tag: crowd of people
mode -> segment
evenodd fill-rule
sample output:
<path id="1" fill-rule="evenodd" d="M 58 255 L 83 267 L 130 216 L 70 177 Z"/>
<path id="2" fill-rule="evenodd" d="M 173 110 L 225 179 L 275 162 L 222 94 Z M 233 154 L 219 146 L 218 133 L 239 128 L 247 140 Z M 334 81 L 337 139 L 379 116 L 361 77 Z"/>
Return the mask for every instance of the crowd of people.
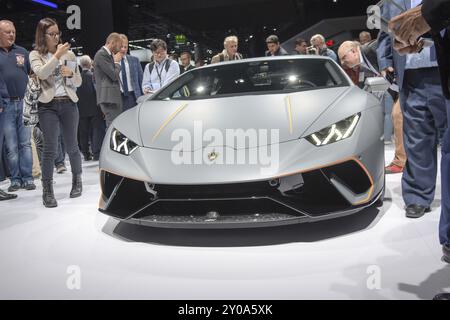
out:
<path id="1" fill-rule="evenodd" d="M 62 43 L 60 30 L 57 22 L 50 18 L 43 18 L 36 28 L 34 50 L 30 52 L 16 44 L 16 31 L 14 23 L 8 20 L 0 21 L 0 117 L 0 181 L 10 178 L 8 193 L 0 189 L 0 201 L 15 199 L 17 190 L 36 190 L 34 180 L 40 178 L 42 182 L 43 192 L 43 204 L 47 207 L 57 207 L 53 189 L 54 180 L 53 173 L 62 174 L 67 171 L 66 162 L 66 155 L 68 155 L 73 178 L 72 188 L 68 196 L 74 198 L 82 195 L 82 155 L 85 161 L 99 161 L 101 146 L 107 129 L 118 115 L 135 106 L 141 96 L 151 94 L 181 74 L 199 66 L 193 63 L 191 52 L 185 51 L 180 54 L 180 58 L 168 55 L 168 48 L 165 41 L 157 39 L 151 43 L 152 61 L 143 69 L 139 59 L 129 54 L 127 35 L 112 32 L 107 38 L 105 45 L 98 51 L 93 59 L 86 54 L 78 59 L 71 50 L 69 43 Z M 41 89 L 38 100 L 39 122 L 33 129 L 22 122 L 23 102 L 30 74 L 38 77 Z M 322 35 L 316 35 L 311 38 L 309 46 L 306 40 L 299 40 L 294 54 L 312 54 L 328 56 L 337 61 L 337 57 L 333 50 L 328 48 Z M 244 59 L 243 55 L 238 52 L 238 36 L 229 36 L 224 39 L 224 50 L 211 58 L 211 64 Z M 290 54 L 281 46 L 279 39 L 276 35 L 270 35 L 266 40 L 267 49 L 265 56 L 277 56 Z"/>
<path id="2" fill-rule="evenodd" d="M 9 200 L 18 197 L 13 193 L 20 189 L 35 190 L 34 178 L 41 177 L 43 189 L 43 204 L 48 208 L 57 207 L 53 189 L 55 172 L 62 173 L 66 170 L 64 155 L 68 155 L 72 172 L 72 187 L 68 196 L 74 198 L 82 196 L 82 154 L 85 161 L 98 160 L 105 131 L 119 114 L 135 106 L 141 96 L 151 94 L 181 74 L 195 68 L 190 51 L 182 52 L 179 59 L 168 56 L 167 42 L 158 39 L 151 42 L 152 60 L 143 69 L 138 59 L 128 54 L 128 37 L 123 34 L 113 33 L 109 35 L 104 46 L 97 52 L 93 60 L 88 56 L 82 56 L 78 61 L 68 43 L 62 43 L 60 30 L 55 20 L 46 17 L 37 25 L 34 50 L 30 53 L 16 44 L 16 33 L 13 21 L 0 20 L 0 181 L 10 178 L 9 194 L 0 189 L 0 200 Z M 316 34 L 310 40 L 300 39 L 295 40 L 295 51 L 291 53 L 281 46 L 278 36 L 270 35 L 266 40 L 266 57 L 294 54 L 326 56 L 340 64 L 355 84 L 362 87 L 368 77 L 384 77 L 392 84 L 385 97 L 386 123 L 392 115 L 392 125 L 385 131 L 385 139 L 394 132 L 395 156 L 391 164 L 386 167 L 386 173 L 402 173 L 402 188 L 406 217 L 418 219 L 429 211 L 435 196 L 438 163 L 437 150 L 441 143 L 443 152 L 442 175 L 442 212 L 440 234 L 446 261 L 450 263 L 450 157 L 449 153 L 450 93 L 448 82 L 449 60 L 448 20 L 441 21 L 444 0 L 429 0 L 422 5 L 417 1 L 411 1 L 408 12 L 402 14 L 398 7 L 388 3 L 383 6 L 382 14 L 385 20 L 393 20 L 392 31 L 401 28 L 413 19 L 421 19 L 419 25 L 397 33 L 395 37 L 381 30 L 376 40 L 366 31 L 360 33 L 359 38 L 343 42 L 336 53 L 328 47 L 324 36 Z M 22 122 L 23 101 L 31 73 L 38 77 L 41 89 L 38 109 L 39 125 L 32 129 Z M 238 51 L 238 37 L 229 36 L 224 39 L 224 50 L 212 58 L 211 64 L 244 59 Z M 427 31 L 433 37 L 435 45 L 424 47 L 416 40 Z M 404 40 L 408 32 L 414 35 Z"/>

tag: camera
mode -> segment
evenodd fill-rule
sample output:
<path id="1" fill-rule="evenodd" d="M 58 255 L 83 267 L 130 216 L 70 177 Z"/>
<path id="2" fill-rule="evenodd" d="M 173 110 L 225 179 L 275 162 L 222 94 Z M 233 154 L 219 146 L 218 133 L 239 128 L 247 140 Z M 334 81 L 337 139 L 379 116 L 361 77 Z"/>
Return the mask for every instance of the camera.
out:
<path id="1" fill-rule="evenodd" d="M 385 77 L 387 81 L 391 84 L 397 83 L 396 82 L 396 76 L 395 72 L 388 72 L 390 71 L 386 72 L 386 77 Z"/>
<path id="2" fill-rule="evenodd" d="M 308 55 L 317 55 L 317 49 L 313 46 L 309 46 L 311 47 L 307 47 L 306 51 Z"/>

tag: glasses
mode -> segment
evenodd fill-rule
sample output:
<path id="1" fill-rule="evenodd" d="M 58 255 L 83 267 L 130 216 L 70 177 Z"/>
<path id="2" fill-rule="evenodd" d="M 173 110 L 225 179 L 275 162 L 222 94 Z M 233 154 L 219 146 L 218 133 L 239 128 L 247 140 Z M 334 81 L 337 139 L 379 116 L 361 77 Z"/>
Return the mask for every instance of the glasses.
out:
<path id="1" fill-rule="evenodd" d="M 156 50 L 158 51 L 153 51 L 153 55 L 163 56 L 163 55 L 167 54 L 167 51 L 165 50 Z"/>
<path id="2" fill-rule="evenodd" d="M 51 36 L 49 37 L 55 38 L 59 37 L 60 38 L 62 34 L 61 32 L 57 33 L 46 33 L 46 35 Z"/>

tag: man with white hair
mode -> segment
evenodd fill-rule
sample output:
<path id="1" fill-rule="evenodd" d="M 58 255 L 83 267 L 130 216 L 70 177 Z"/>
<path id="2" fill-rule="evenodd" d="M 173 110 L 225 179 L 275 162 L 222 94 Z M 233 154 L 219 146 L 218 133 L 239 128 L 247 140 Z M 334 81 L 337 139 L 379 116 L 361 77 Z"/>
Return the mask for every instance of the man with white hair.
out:
<path id="1" fill-rule="evenodd" d="M 237 60 L 241 60 L 243 58 L 242 56 L 238 51 L 238 38 L 235 36 L 229 36 L 225 38 L 224 43 L 224 50 L 220 53 L 216 55 L 212 58 L 211 63 L 212 64 L 225 61 Z"/>
<path id="2" fill-rule="evenodd" d="M 324 37 L 320 34 L 315 34 L 317 35 L 312 36 L 310 41 L 312 46 L 316 48 L 317 52 L 317 54 L 323 56 L 327 56 L 334 60 L 338 62 L 337 56 L 334 51 L 328 48 Z"/>

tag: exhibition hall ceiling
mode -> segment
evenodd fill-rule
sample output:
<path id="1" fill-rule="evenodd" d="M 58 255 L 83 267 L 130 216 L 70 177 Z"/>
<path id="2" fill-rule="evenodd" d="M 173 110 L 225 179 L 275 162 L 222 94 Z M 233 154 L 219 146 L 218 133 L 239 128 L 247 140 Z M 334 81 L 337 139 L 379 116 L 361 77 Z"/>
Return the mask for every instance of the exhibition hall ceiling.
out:
<path id="1" fill-rule="evenodd" d="M 224 36 L 232 33 L 237 35 L 242 39 L 247 39 L 251 34 L 261 38 L 271 33 L 276 33 L 282 38 L 288 38 L 324 19 L 338 17 L 360 16 L 364 15 L 368 6 L 377 2 L 368 0 L 240 0 L 192 0 L 188 1 L 170 0 L 128 0 L 128 12 L 123 16 L 128 18 L 129 34 L 132 40 L 151 37 L 163 37 L 180 29 L 184 30 L 198 42 L 202 42 L 211 47 L 220 47 Z M 67 16 L 66 9 L 69 4 L 77 4 L 77 0 L 55 0 L 49 1 L 58 5 L 58 9 L 46 7 L 32 0 L 0 0 L 0 18 L 9 18 L 16 23 L 18 34 L 18 41 L 27 46 L 31 45 L 33 41 L 34 29 L 38 20 L 45 16 L 55 17 L 58 21 L 64 21 Z M 72 37 L 71 32 L 63 29 L 67 37 Z"/>

